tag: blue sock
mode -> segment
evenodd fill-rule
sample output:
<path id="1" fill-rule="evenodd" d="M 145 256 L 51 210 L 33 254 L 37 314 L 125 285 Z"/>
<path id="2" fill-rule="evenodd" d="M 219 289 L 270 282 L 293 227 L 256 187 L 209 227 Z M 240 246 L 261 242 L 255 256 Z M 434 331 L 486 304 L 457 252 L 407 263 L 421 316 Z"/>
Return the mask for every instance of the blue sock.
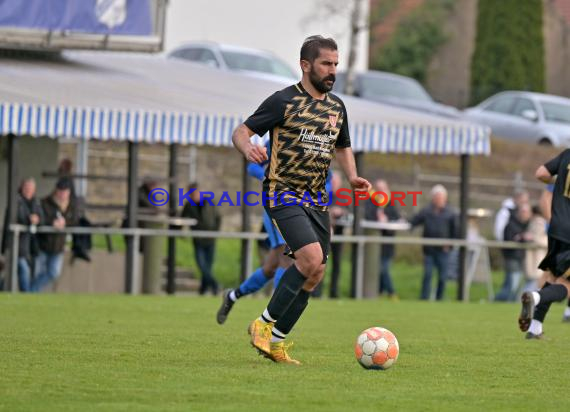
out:
<path id="1" fill-rule="evenodd" d="M 269 279 L 265 276 L 261 267 L 254 271 L 252 275 L 245 280 L 238 288 L 240 297 L 246 295 L 253 293 L 259 290 L 265 286 Z"/>
<path id="2" fill-rule="evenodd" d="M 274 279 L 274 288 L 276 289 L 283 275 L 286 270 L 286 268 L 280 267 L 278 267 L 275 272 Z"/>

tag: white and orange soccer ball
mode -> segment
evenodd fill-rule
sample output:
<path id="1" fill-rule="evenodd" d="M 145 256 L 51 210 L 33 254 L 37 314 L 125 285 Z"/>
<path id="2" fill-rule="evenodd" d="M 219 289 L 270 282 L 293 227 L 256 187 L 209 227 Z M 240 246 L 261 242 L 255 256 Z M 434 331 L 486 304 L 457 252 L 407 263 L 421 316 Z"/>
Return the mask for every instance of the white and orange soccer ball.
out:
<path id="1" fill-rule="evenodd" d="M 399 353 L 399 344 L 394 334 L 390 331 L 381 327 L 373 327 L 363 331 L 358 337 L 355 346 L 355 356 L 360 365 L 366 369 L 377 369 L 384 370 L 390 368 L 397 360 Z"/>

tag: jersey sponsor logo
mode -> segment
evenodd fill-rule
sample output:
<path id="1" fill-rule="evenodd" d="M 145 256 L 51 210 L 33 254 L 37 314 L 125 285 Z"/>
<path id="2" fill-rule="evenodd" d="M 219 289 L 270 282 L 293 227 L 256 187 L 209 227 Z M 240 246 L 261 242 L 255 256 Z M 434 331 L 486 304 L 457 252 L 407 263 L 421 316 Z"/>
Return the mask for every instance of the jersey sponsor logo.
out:
<path id="1" fill-rule="evenodd" d="M 332 156 L 333 145 L 336 137 L 331 130 L 330 133 L 316 134 L 314 130 L 309 131 L 309 128 L 302 128 L 299 135 L 300 143 L 300 147 L 302 147 L 305 155 L 312 155 L 323 156 L 330 159 Z"/>
<path id="2" fill-rule="evenodd" d="M 302 128 L 299 135 L 301 142 L 315 142 L 329 144 L 334 140 L 335 136 L 332 131 L 327 134 L 326 133 L 322 134 L 316 134 L 314 130 L 309 131 L 309 128 Z"/>

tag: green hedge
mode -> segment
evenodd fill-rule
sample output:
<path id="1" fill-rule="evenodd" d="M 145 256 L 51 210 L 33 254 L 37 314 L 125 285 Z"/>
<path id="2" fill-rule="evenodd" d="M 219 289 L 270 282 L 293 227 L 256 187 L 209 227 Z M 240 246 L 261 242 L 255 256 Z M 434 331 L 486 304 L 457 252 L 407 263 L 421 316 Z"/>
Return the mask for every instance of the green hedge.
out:
<path id="1" fill-rule="evenodd" d="M 478 0 L 478 12 L 476 45 L 471 64 L 471 103 L 475 104 L 496 93 L 503 90 L 515 90 L 544 91 L 545 87 L 544 43 L 542 30 L 543 26 L 543 6 L 541 0 Z"/>
<path id="2" fill-rule="evenodd" d="M 443 30 L 443 24 L 455 5 L 456 0 L 427 0 L 424 4 L 403 19 L 387 43 L 376 56 L 372 57 L 369 65 L 371 69 L 392 72 L 415 78 L 420 82 L 425 83 L 428 65 L 437 49 L 447 40 L 447 36 Z M 370 25 L 375 25 L 373 20 Z"/>

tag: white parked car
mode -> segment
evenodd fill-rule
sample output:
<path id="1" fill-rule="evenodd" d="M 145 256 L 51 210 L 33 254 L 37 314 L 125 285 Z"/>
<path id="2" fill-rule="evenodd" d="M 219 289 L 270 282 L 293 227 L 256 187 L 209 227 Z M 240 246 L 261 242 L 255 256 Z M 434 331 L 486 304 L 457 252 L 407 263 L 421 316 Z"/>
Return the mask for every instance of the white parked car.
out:
<path id="1" fill-rule="evenodd" d="M 169 52 L 167 57 L 186 60 L 211 66 L 224 70 L 240 71 L 269 79 L 288 83 L 289 84 L 299 81 L 300 76 L 284 62 L 272 53 L 266 51 L 255 49 L 215 43 L 211 42 L 194 42 L 185 44 Z"/>
<path id="2" fill-rule="evenodd" d="M 512 140 L 565 147 L 570 146 L 570 99 L 557 96 L 531 92 L 507 91 L 495 95 L 487 99 L 475 107 L 469 108 L 464 111 L 466 118 L 474 122 L 489 126 L 495 136 Z"/>

